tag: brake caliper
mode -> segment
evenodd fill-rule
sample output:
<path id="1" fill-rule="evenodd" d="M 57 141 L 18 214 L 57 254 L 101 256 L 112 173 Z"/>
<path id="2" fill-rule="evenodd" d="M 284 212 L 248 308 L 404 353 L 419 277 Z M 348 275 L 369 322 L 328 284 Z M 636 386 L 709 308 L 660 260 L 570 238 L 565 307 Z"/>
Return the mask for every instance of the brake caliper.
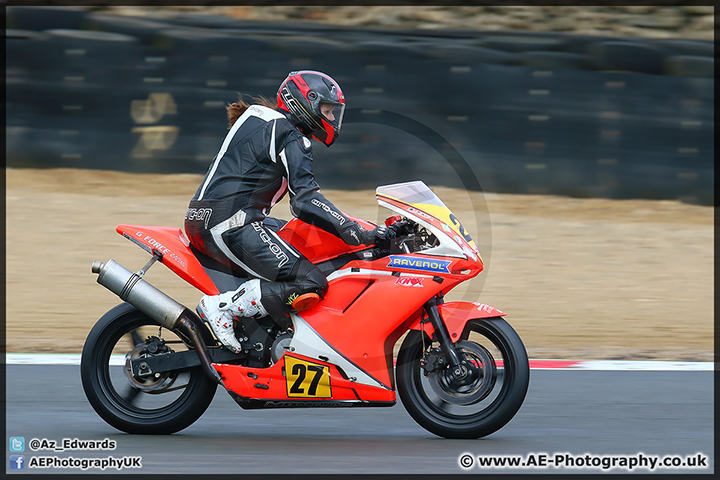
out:
<path id="1" fill-rule="evenodd" d="M 147 348 L 147 352 L 152 355 L 156 354 L 169 353 L 173 352 L 165 343 L 164 339 L 154 336 L 149 336 L 145 341 Z"/>
<path id="2" fill-rule="evenodd" d="M 427 377 L 431 372 L 444 369 L 447 365 L 439 348 L 431 348 L 425 352 L 421 360 L 420 364 L 424 371 L 424 375 Z"/>
<path id="3" fill-rule="evenodd" d="M 173 350 L 165 344 L 165 340 L 156 336 L 150 336 L 142 343 L 140 343 L 131 351 L 126 355 L 127 370 L 129 374 L 140 379 L 144 379 L 153 375 L 147 363 L 143 362 L 137 363 L 138 360 L 149 356 L 169 353 L 173 353 Z M 131 364 L 134 360 L 137 365 L 137 369 L 133 369 Z M 158 378 L 159 374 L 154 376 Z"/>

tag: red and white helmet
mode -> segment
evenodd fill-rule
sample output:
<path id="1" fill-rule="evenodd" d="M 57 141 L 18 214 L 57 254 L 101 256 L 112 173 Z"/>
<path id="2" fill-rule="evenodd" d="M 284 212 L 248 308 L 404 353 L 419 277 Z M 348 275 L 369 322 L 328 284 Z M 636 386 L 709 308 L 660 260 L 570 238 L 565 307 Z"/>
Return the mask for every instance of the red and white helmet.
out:
<path id="1" fill-rule="evenodd" d="M 321 142 L 328 146 L 332 145 L 338 137 L 341 128 L 345 107 L 345 100 L 344 95 L 338 83 L 329 76 L 317 71 L 306 70 L 290 72 L 287 78 L 280 85 L 277 96 L 277 107 L 289 113 L 296 122 L 299 128 L 304 134 Z"/>

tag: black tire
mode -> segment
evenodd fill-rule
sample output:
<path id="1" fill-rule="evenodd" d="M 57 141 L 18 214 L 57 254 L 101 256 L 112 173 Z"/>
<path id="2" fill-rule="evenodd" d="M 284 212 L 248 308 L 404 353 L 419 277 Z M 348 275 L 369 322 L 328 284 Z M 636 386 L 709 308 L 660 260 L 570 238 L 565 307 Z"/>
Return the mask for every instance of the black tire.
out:
<path id="1" fill-rule="evenodd" d="M 170 434 L 180 431 L 195 422 L 206 411 L 213 399 L 217 385 L 198 367 L 173 375 L 164 375 L 155 381 L 140 381 L 123 372 L 124 366 L 110 365 L 117 357 L 111 355 L 124 355 L 134 350 L 133 346 L 142 348 L 146 334 L 157 335 L 172 341 L 168 345 L 176 351 L 186 349 L 186 342 L 176 333 L 160 328 L 158 324 L 130 304 L 124 303 L 115 307 L 102 316 L 90 332 L 84 346 L 81 358 L 81 377 L 84 391 L 93 409 L 110 425 L 122 431 L 133 434 Z M 173 387 L 178 380 L 187 384 L 178 395 L 179 387 Z M 125 337 L 132 341 L 123 345 L 120 341 Z"/>
<path id="2" fill-rule="evenodd" d="M 409 332 L 402 344 L 397 361 L 397 381 L 399 396 L 404 406 L 413 419 L 424 428 L 441 437 L 458 439 L 479 438 L 492 434 L 507 424 L 519 410 L 524 400 L 529 382 L 529 365 L 526 350 L 519 336 L 503 318 L 495 318 L 469 321 L 461 340 L 454 345 L 468 359 L 477 358 L 481 367 L 477 370 L 482 372 L 466 392 L 446 389 L 435 379 L 447 376 L 447 370 L 435 371 L 426 376 L 421 361 L 425 352 L 437 347 L 418 331 Z M 503 367 L 497 367 L 497 360 L 503 360 Z"/>

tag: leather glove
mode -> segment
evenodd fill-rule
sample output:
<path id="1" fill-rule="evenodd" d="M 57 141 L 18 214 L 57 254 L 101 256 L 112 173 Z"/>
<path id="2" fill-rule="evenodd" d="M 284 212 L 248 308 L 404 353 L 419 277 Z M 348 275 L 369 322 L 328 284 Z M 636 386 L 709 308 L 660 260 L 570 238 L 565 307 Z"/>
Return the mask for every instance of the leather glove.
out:
<path id="1" fill-rule="evenodd" d="M 413 221 L 408 219 L 403 219 L 405 220 L 398 221 L 386 227 L 393 232 L 393 238 L 398 236 L 407 235 L 416 231 L 417 223 Z"/>
<path id="2" fill-rule="evenodd" d="M 392 239 L 397 237 L 397 231 L 391 226 L 380 225 L 374 229 L 375 235 L 375 243 L 381 243 Z"/>
<path id="3" fill-rule="evenodd" d="M 366 230 L 358 224 L 354 222 L 350 222 L 341 233 L 341 237 L 345 243 L 352 246 L 365 245 L 374 245 L 377 240 L 377 228 L 369 230 Z"/>
<path id="4" fill-rule="evenodd" d="M 382 243 L 396 237 L 397 233 L 393 230 L 383 225 L 382 225 L 370 230 L 362 230 L 359 235 L 360 243 L 366 245 L 374 245 Z"/>
<path id="5" fill-rule="evenodd" d="M 388 226 L 382 225 L 370 230 L 365 230 L 357 224 L 353 225 L 357 228 L 349 228 L 343 238 L 346 243 L 355 246 L 359 244 L 368 245 L 375 245 L 383 243 L 393 239 L 400 235 L 411 233 L 414 231 L 411 221 L 402 221 Z"/>

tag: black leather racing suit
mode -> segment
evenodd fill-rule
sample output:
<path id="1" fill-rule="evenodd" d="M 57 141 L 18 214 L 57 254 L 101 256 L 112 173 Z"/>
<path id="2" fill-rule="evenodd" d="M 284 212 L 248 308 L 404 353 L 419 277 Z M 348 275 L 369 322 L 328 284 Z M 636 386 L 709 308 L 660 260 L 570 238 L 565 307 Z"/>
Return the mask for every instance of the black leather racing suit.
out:
<path id="1" fill-rule="evenodd" d="M 264 106 L 252 105 L 234 123 L 190 204 L 185 217 L 185 230 L 193 247 L 225 264 L 230 263 L 240 267 L 250 275 L 261 279 L 262 304 L 271 316 L 278 318 L 293 310 L 290 305 L 294 297 L 311 292 L 324 296 L 328 286 L 326 278 L 312 263 L 276 234 L 281 221 L 267 217 L 271 208 L 289 191 L 292 214 L 305 222 L 315 225 L 339 237 L 350 245 L 371 244 L 375 235 L 346 217 L 320 193 L 312 171 L 311 141 L 298 130 L 284 114 Z"/>

